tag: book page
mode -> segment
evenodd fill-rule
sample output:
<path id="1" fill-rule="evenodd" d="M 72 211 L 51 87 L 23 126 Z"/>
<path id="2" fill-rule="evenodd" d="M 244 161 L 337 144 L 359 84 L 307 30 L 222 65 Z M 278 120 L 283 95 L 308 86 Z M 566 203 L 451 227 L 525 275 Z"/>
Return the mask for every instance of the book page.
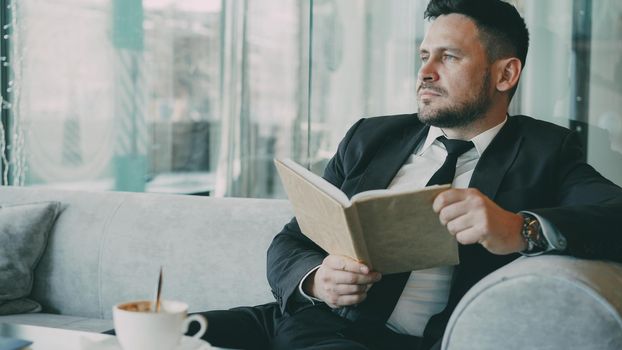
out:
<path id="1" fill-rule="evenodd" d="M 349 201 L 354 202 L 359 201 L 371 198 L 390 197 L 405 193 L 423 192 L 433 190 L 439 188 L 446 189 L 450 188 L 450 185 L 433 185 L 424 188 L 412 189 L 407 189 L 403 188 L 399 189 L 384 189 L 370 190 L 358 193 L 351 197 Z"/>
<path id="2" fill-rule="evenodd" d="M 390 196 L 372 197 L 366 197 L 356 200 L 354 206 L 358 212 L 370 259 L 375 269 L 383 273 L 393 273 L 417 270 L 440 266 L 455 265 L 459 263 L 457 241 L 440 222 L 437 215 L 432 208 L 432 202 L 439 193 L 450 187 L 445 185 L 426 188 L 414 191 L 398 193 L 392 192 Z"/>
<path id="3" fill-rule="evenodd" d="M 323 178 L 290 159 L 275 159 L 275 163 L 277 166 L 277 170 L 281 165 L 287 168 L 304 178 L 320 190 L 328 195 L 340 203 L 345 207 L 350 207 L 351 202 L 345 194 L 339 189 Z"/>
<path id="4" fill-rule="evenodd" d="M 323 249 L 331 254 L 342 255 L 358 260 L 368 260 L 367 251 L 361 238 L 361 232 L 356 212 L 352 209 L 346 195 L 325 180 L 290 160 L 275 160 L 276 166 L 302 232 Z M 336 195 L 334 191 L 330 194 L 326 193 L 327 185 L 339 192 L 341 196 Z M 345 198 L 347 207 L 334 197 Z M 318 177 L 322 181 L 317 181 Z"/>

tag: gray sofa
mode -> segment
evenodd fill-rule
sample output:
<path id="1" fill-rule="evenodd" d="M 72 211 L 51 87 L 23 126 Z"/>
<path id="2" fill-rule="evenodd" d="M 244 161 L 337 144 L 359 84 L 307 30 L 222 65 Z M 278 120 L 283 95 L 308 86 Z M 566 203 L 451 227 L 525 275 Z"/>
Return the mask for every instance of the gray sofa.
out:
<path id="1" fill-rule="evenodd" d="M 292 213 L 288 202 L 284 200 L 221 198 L 113 192 L 76 192 L 14 187 L 0 187 L 0 203 L 13 204 L 53 200 L 62 202 L 62 210 L 50 235 L 47 248 L 35 271 L 35 279 L 31 298 L 43 304 L 43 313 L 0 316 L 0 322 L 18 323 L 99 332 L 112 328 L 112 306 L 122 301 L 153 298 L 160 265 L 164 269 L 163 298 L 186 301 L 194 311 L 264 303 L 274 299 L 266 280 L 265 264 L 266 250 L 273 236 L 291 219 Z"/>
<path id="2" fill-rule="evenodd" d="M 152 298 L 160 265 L 164 267 L 164 297 L 188 302 L 192 311 L 227 308 L 240 305 L 255 305 L 273 300 L 265 275 L 265 252 L 272 238 L 291 217 L 292 211 L 286 200 L 219 198 L 109 192 L 101 193 L 60 191 L 28 188 L 0 187 L 0 205 L 54 200 L 63 203 L 63 209 L 51 233 L 47 248 L 36 270 L 32 297 L 43 305 L 43 313 L 0 316 L 0 323 L 18 323 L 99 332 L 112 328 L 111 309 L 114 304 L 126 300 Z M 555 256 L 521 259 L 495 272 L 476 285 L 461 302 L 452 316 L 443 343 L 444 349 L 622 349 L 622 265 Z"/>

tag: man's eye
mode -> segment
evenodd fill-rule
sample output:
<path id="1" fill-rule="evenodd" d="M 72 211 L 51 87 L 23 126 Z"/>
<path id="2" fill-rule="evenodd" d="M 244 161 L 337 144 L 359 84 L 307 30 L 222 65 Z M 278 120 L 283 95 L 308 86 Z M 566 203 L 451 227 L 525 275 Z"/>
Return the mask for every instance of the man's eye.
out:
<path id="1" fill-rule="evenodd" d="M 420 56 L 421 61 L 423 62 L 427 62 L 427 61 L 429 57 L 427 56 Z"/>
<path id="2" fill-rule="evenodd" d="M 443 54 L 443 60 L 448 61 L 452 61 L 457 59 L 457 57 L 452 55 L 445 54 L 444 56 Z"/>

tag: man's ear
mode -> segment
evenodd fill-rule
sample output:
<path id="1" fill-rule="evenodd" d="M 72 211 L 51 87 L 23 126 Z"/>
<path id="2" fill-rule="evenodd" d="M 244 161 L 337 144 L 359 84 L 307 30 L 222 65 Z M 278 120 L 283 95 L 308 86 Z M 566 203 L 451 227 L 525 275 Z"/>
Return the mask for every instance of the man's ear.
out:
<path id="1" fill-rule="evenodd" d="M 498 70 L 496 85 L 496 89 L 501 92 L 505 92 L 510 90 L 517 85 L 519 80 L 522 69 L 522 65 L 520 59 L 513 57 L 498 60 L 496 65 Z"/>

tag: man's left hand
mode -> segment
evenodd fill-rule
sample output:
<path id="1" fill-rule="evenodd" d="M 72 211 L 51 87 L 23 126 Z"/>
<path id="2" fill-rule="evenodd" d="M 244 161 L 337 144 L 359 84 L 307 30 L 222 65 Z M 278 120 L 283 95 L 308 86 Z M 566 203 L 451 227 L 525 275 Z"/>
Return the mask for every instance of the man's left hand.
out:
<path id="1" fill-rule="evenodd" d="M 439 216 L 441 223 L 446 226 L 450 233 L 456 237 L 457 241 L 463 244 L 470 244 L 479 243 L 492 253 L 502 255 L 521 251 L 526 249 L 526 244 L 521 234 L 523 219 L 519 214 L 510 212 L 500 207 L 477 189 L 471 188 L 467 189 L 451 189 L 443 192 L 436 197 L 433 203 L 433 209 Z"/>

